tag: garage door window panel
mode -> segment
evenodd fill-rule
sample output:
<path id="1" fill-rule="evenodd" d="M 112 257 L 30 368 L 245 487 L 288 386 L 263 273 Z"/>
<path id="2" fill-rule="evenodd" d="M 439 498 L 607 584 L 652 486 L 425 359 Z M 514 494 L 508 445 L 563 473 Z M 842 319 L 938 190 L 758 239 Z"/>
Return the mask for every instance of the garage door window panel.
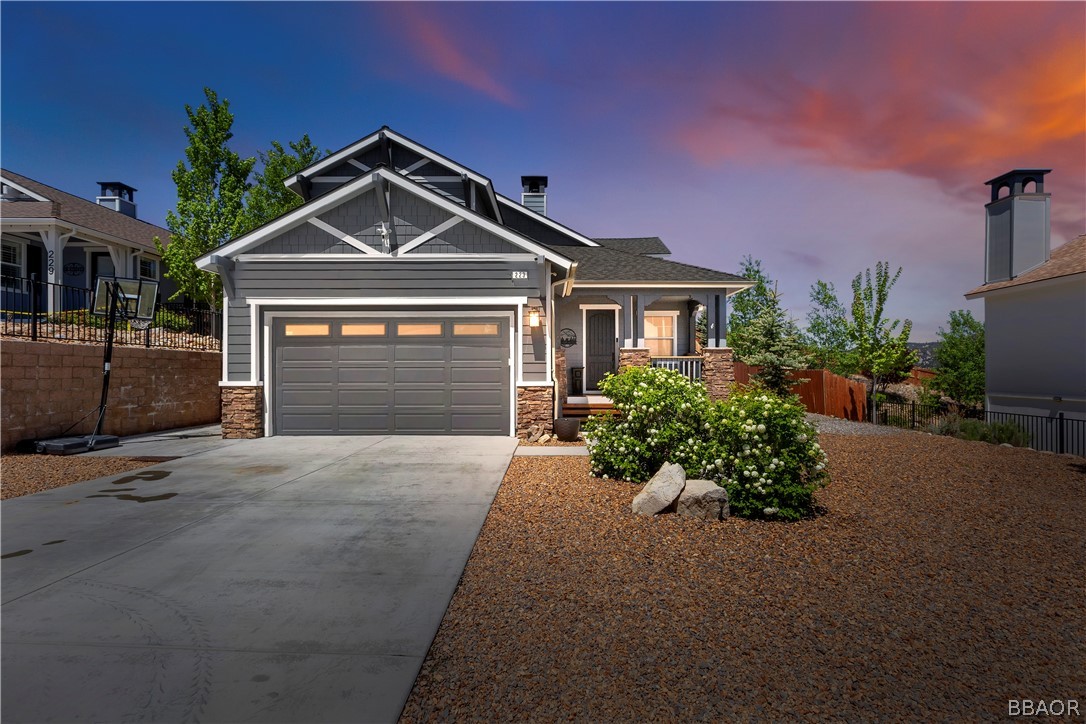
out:
<path id="1" fill-rule="evenodd" d="M 346 337 L 382 337 L 387 335 L 387 324 L 383 322 L 379 323 L 344 323 L 340 325 L 340 335 Z"/>
<path id="2" fill-rule="evenodd" d="M 326 337 L 331 336 L 331 324 L 301 323 L 291 323 L 284 326 L 284 336 L 289 337 Z"/>
<path id="3" fill-rule="evenodd" d="M 453 329 L 453 336 L 484 336 L 495 337 L 499 335 L 500 329 L 500 325 L 495 323 L 455 323 Z"/>
<path id="4" fill-rule="evenodd" d="M 439 322 L 437 323 L 397 323 L 397 336 L 403 337 L 430 336 L 441 337 L 444 333 L 444 324 Z"/>

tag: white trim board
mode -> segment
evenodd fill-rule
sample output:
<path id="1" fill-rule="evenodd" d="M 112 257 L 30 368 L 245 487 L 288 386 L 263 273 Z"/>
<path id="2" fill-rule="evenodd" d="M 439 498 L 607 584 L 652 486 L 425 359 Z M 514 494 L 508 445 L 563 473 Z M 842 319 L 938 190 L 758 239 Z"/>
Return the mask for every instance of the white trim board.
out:
<path id="1" fill-rule="evenodd" d="M 256 297 L 248 298 L 247 303 L 251 306 L 269 306 L 273 305 L 313 307 L 346 306 L 420 306 L 441 305 L 454 307 L 461 306 L 512 306 L 527 304 L 528 297 L 375 297 L 367 298 L 349 297 L 327 298 Z"/>
<path id="2" fill-rule="evenodd" d="M 581 366 L 584 370 L 583 391 L 587 394 L 589 390 L 587 379 L 587 348 L 588 344 L 587 325 L 587 310 L 614 310 L 614 333 L 615 337 L 614 348 L 614 365 L 617 371 L 619 348 L 620 311 L 624 308 L 618 304 L 606 303 L 608 304 L 579 304 L 582 316 L 581 330 L 583 339 L 581 346 Z"/>
<path id="3" fill-rule="evenodd" d="M 39 202 L 51 202 L 51 200 L 33 191 L 19 183 L 12 181 L 5 176 L 0 175 L 0 182 L 14 188 L 23 194 Z"/>
<path id="4" fill-rule="evenodd" d="M 538 258 L 535 254 L 525 253 L 503 255 L 499 254 L 447 253 L 432 253 L 411 255 L 406 257 L 381 254 L 374 256 L 362 254 L 339 253 L 277 254 L 240 254 L 233 259 L 237 262 L 292 261 L 305 261 L 309 262 L 322 261 L 389 261 L 423 262 L 433 260 L 448 261 L 493 262 L 535 262 Z"/>
<path id="5" fill-rule="evenodd" d="M 206 254 L 195 262 L 200 269 L 211 271 L 210 257 L 217 256 L 232 258 L 255 247 L 281 233 L 376 187 L 378 179 L 382 179 L 408 193 L 413 195 L 506 241 L 515 246 L 547 259 L 563 269 L 569 269 L 573 262 L 560 254 L 478 213 L 447 199 L 425 187 L 381 166 L 375 170 L 296 208 L 281 217 Z"/>

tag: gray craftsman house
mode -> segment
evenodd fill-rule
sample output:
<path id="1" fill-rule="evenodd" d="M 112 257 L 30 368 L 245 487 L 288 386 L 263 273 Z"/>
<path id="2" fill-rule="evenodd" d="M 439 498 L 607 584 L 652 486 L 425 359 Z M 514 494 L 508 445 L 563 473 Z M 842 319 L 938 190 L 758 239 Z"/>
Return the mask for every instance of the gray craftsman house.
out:
<path id="1" fill-rule="evenodd" d="M 668 261 L 669 250 L 659 238 L 591 239 L 546 215 L 546 177 L 524 177 L 520 203 L 497 193 L 490 179 L 386 127 L 340 150 L 285 181 L 305 202 L 298 208 L 200 258 L 198 267 L 220 274 L 226 291 L 222 393 L 224 436 L 320 434 L 441 434 L 516 435 L 563 414 L 584 414 L 607 402 L 596 389 L 603 376 L 629 364 L 669 366 L 703 379 L 715 395 L 731 380 L 731 355 L 725 343 L 728 298 L 751 284 L 734 274 Z M 708 314 L 708 345 L 698 352 L 695 340 L 695 317 Z"/>

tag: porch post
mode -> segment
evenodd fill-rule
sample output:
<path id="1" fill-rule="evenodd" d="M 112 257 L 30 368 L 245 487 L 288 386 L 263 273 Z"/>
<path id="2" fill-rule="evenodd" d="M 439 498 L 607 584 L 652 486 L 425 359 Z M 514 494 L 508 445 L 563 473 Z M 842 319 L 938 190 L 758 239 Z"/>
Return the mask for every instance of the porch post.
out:
<path id="1" fill-rule="evenodd" d="M 622 341 L 621 347 L 627 348 L 636 346 L 636 341 L 634 327 L 634 295 L 626 294 L 621 296 L 623 327 L 620 338 Z"/>
<path id="2" fill-rule="evenodd" d="M 71 234 L 61 234 L 57 227 L 53 226 L 48 229 L 39 231 L 46 253 L 45 258 L 47 291 L 46 298 L 47 306 L 46 311 L 51 315 L 56 309 L 60 291 L 52 285 L 61 283 L 61 272 L 63 265 L 63 249 Z"/>
<path id="3" fill-rule="evenodd" d="M 644 328 L 645 320 L 645 310 L 646 302 L 645 295 L 639 294 L 634 297 L 634 308 L 633 312 L 634 320 L 634 333 L 633 346 L 640 348 L 645 348 Z"/>
<path id="4" fill-rule="evenodd" d="M 711 399 L 717 400 L 726 398 L 735 379 L 733 352 L 726 345 L 725 333 L 727 296 L 722 294 L 714 293 L 707 296 L 708 333 L 707 346 L 702 352 L 702 378 Z"/>
<path id="5" fill-rule="evenodd" d="M 109 246 L 108 250 L 114 266 L 114 274 L 118 277 L 128 277 L 133 276 L 133 271 L 131 267 L 132 250 L 124 248 Z"/>

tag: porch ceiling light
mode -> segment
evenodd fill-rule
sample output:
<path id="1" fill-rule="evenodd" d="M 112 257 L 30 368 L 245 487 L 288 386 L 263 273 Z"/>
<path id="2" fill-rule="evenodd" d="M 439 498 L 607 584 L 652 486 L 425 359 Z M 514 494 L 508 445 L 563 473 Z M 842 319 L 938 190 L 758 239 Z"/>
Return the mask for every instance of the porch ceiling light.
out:
<path id="1" fill-rule="evenodd" d="M 536 328 L 540 326 L 540 314 L 539 310 L 535 309 L 530 309 L 528 313 L 528 319 L 529 327 Z"/>

